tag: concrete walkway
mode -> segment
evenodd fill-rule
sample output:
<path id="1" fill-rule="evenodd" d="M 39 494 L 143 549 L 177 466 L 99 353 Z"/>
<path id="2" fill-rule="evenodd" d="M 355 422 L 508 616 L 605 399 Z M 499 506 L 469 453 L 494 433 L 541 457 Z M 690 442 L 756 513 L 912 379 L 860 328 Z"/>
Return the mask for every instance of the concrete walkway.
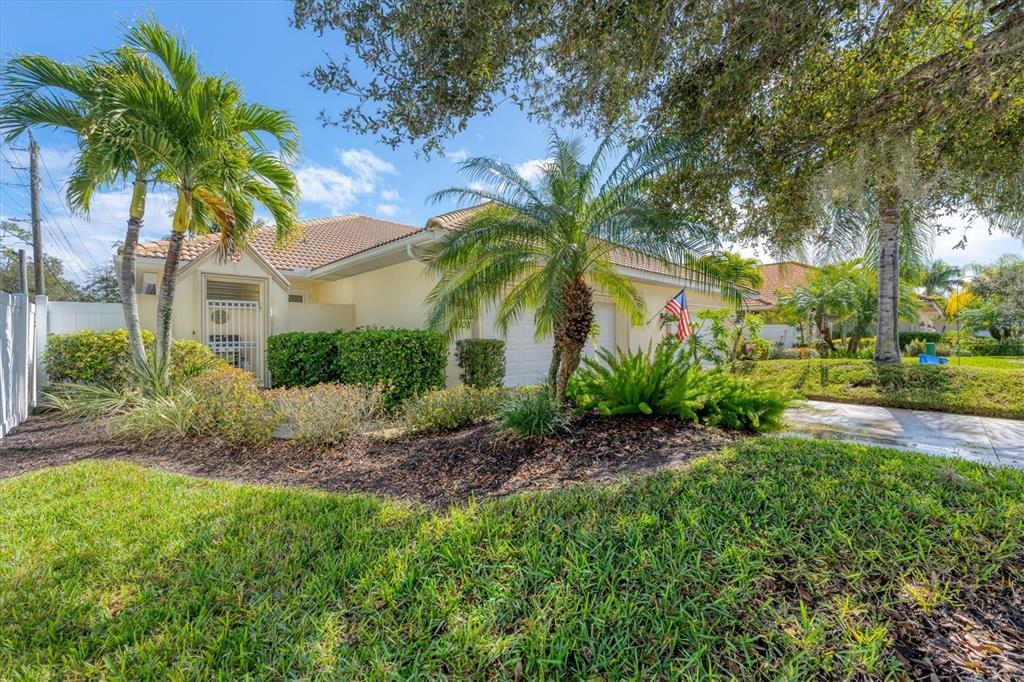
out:
<path id="1" fill-rule="evenodd" d="M 788 410 L 785 417 L 791 435 L 837 439 L 868 444 L 909 449 L 934 455 L 951 456 L 987 464 L 1024 468 L 1024 421 L 892 408 L 813 401 L 806 401 L 799 406 Z"/>

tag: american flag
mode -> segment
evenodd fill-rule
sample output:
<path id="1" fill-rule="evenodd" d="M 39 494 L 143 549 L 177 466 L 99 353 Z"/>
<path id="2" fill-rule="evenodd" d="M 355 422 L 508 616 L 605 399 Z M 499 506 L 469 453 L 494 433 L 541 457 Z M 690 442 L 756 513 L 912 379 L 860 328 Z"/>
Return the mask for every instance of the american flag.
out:
<path id="1" fill-rule="evenodd" d="M 685 340 L 692 332 L 692 322 L 688 308 L 685 288 L 674 297 L 666 303 L 665 308 L 669 313 L 678 318 L 678 336 L 681 341 Z"/>

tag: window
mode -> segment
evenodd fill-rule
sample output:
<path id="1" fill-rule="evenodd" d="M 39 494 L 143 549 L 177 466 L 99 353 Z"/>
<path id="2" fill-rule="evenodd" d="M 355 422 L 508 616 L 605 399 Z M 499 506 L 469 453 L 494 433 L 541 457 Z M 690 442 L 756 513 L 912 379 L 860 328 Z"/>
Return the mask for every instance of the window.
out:
<path id="1" fill-rule="evenodd" d="M 142 294 L 153 295 L 157 294 L 157 274 L 152 272 L 142 273 L 142 285 L 141 292 Z"/>

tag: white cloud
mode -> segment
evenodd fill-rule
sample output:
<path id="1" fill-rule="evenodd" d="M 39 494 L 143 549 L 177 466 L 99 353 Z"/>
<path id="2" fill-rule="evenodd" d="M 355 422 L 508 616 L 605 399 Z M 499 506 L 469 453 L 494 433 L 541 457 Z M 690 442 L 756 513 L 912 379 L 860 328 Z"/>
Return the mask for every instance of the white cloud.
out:
<path id="1" fill-rule="evenodd" d="M 469 183 L 468 188 L 472 190 L 479 191 L 486 191 L 489 189 L 485 183 L 478 181 L 474 181 Z"/>
<path id="2" fill-rule="evenodd" d="M 379 196 L 382 200 L 392 202 L 397 201 L 401 199 L 400 195 L 398 191 L 393 189 L 387 189 L 380 192 Z"/>
<path id="3" fill-rule="evenodd" d="M 468 157 L 468 151 L 464 148 L 460 148 L 460 149 L 449 152 L 446 155 L 450 162 L 454 164 L 464 162 Z"/>
<path id="4" fill-rule="evenodd" d="M 531 159 L 515 166 L 516 172 L 529 182 L 532 183 L 539 179 L 547 166 L 551 163 L 551 159 Z"/>
<path id="5" fill-rule="evenodd" d="M 381 159 L 366 149 L 336 150 L 336 154 L 343 166 L 344 170 L 328 165 L 321 165 L 306 159 L 295 171 L 303 201 L 316 204 L 335 214 L 347 212 L 362 196 L 375 194 L 381 176 L 395 173 L 395 167 L 390 163 Z"/>
<path id="6" fill-rule="evenodd" d="M 403 211 L 400 206 L 393 204 L 382 203 L 377 205 L 376 210 L 377 215 L 384 217 L 394 217 Z"/>

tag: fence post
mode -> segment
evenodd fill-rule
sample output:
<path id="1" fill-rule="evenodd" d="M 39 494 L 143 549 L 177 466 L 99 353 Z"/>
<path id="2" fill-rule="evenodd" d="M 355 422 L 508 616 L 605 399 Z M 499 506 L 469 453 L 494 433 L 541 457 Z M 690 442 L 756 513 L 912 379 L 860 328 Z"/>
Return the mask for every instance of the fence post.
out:
<path id="1" fill-rule="evenodd" d="M 48 315 L 48 296 L 38 294 L 35 298 L 35 324 L 33 350 L 33 365 L 32 369 L 34 380 L 33 405 L 39 405 L 42 390 L 48 384 L 43 359 L 43 352 L 47 344 L 49 320 Z"/>

